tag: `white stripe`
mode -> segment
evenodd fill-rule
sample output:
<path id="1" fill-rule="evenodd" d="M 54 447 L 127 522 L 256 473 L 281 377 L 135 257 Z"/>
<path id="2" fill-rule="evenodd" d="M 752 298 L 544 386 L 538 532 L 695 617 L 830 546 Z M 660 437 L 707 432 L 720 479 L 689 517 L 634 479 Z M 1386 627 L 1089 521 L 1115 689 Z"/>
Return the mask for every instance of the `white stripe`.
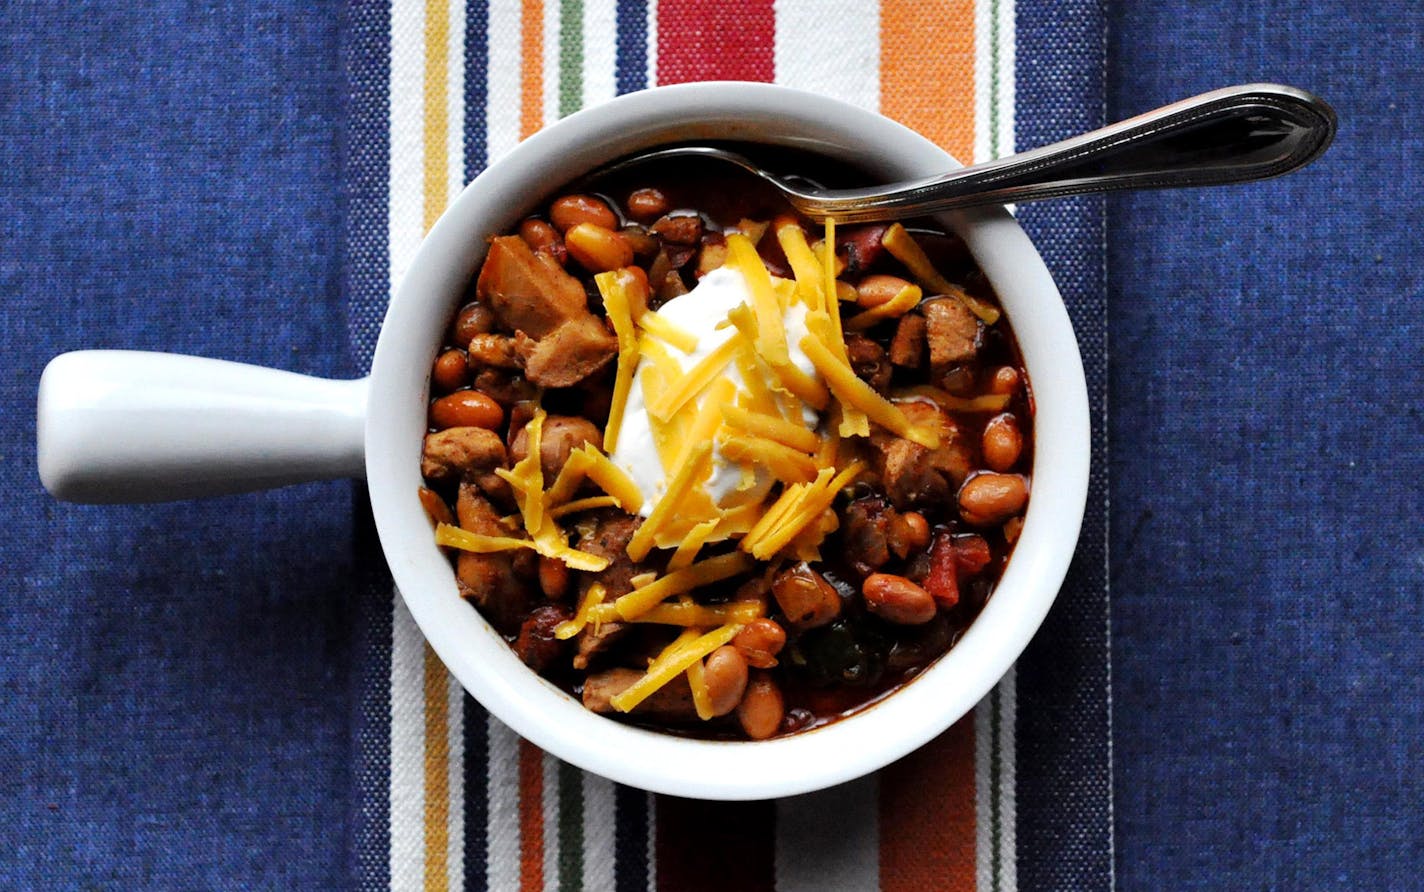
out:
<path id="1" fill-rule="evenodd" d="M 651 87 L 658 85 L 658 0 L 647 0 L 646 13 L 646 61 L 647 73 L 645 87 Z"/>
<path id="2" fill-rule="evenodd" d="M 1000 716 L 999 785 L 1000 836 L 998 850 L 1000 892 L 1017 892 L 1016 799 L 1017 664 L 1010 667 L 996 689 Z M 997 68 L 998 127 L 997 152 L 1000 157 L 1012 154 L 1015 150 L 1016 59 L 1015 0 L 999 0 L 997 24 L 998 63 Z"/>
<path id="3" fill-rule="evenodd" d="M 854 892 L 878 889 L 879 879 L 878 776 L 870 776 L 814 793 L 776 801 L 775 887 L 778 892 L 821 892 L 827 890 Z"/>
<path id="4" fill-rule="evenodd" d="M 487 46 L 487 103 L 486 110 L 487 160 L 493 163 L 518 144 L 521 112 L 521 68 L 522 60 L 520 34 L 521 0 L 491 0 L 488 11 Z"/>
<path id="5" fill-rule="evenodd" d="M 583 33 L 583 85 L 582 106 L 588 107 L 616 97 L 617 9 L 616 0 L 585 0 L 584 6 Z"/>
<path id="6" fill-rule="evenodd" d="M 447 96 L 448 135 L 447 140 L 447 174 L 450 187 L 448 199 L 452 201 L 464 185 L 465 154 L 464 150 L 465 126 L 465 46 L 466 0 L 450 0 L 449 22 Z"/>
<path id="7" fill-rule="evenodd" d="M 423 686 L 425 641 L 402 599 L 397 591 L 392 622 L 391 692 L 390 860 L 391 890 L 416 892 L 423 887 L 424 854 L 424 730 L 425 715 Z"/>
<path id="8" fill-rule="evenodd" d="M 520 876 L 519 760 L 519 736 L 491 715 L 487 717 L 488 751 L 487 821 L 486 830 L 487 852 L 487 887 L 492 890 L 519 889 Z"/>
<path id="9" fill-rule="evenodd" d="M 648 892 L 657 892 L 658 888 L 657 877 L 657 819 L 656 796 L 650 792 L 646 794 L 647 836 L 646 858 L 647 862 L 647 886 Z"/>
<path id="10" fill-rule="evenodd" d="M 1000 892 L 1015 892 L 1017 885 L 1016 860 L 1016 742 L 1016 665 L 1010 668 L 995 690 L 999 699 L 1000 723 L 999 781 L 1000 785 L 999 803 L 1001 832 L 999 846 Z"/>
<path id="11" fill-rule="evenodd" d="M 879 4 L 855 0 L 820 2 L 813 0 L 776 0 L 774 5 L 775 21 L 774 71 L 776 83 L 827 95 L 869 110 L 878 110 L 880 86 L 880 45 Z"/>
<path id="12" fill-rule="evenodd" d="M 417 0 L 393 0 L 391 12 L 391 61 L 389 111 L 390 126 L 389 133 L 390 159 L 388 205 L 388 237 L 390 285 L 392 292 L 401 280 L 424 234 L 423 142 L 424 28 L 424 6 Z"/>
<path id="13" fill-rule="evenodd" d="M 993 51 L 992 40 L 993 18 L 989 0 L 981 0 L 974 4 L 974 58 L 973 62 L 974 120 L 973 158 L 960 159 L 966 164 L 990 159 L 991 153 L 991 117 L 990 108 L 994 98 L 991 84 L 993 69 Z"/>
<path id="14" fill-rule="evenodd" d="M 464 861 L 465 811 L 464 731 L 465 727 L 463 706 L 464 690 L 454 677 L 446 674 L 448 727 L 447 742 L 449 756 L 448 767 L 449 810 L 447 846 L 447 874 L 450 888 L 456 890 L 464 889 L 465 865 Z"/>
<path id="15" fill-rule="evenodd" d="M 999 44 L 1000 50 L 998 63 L 1000 101 L 998 126 L 999 132 L 998 149 L 1001 157 L 1015 152 L 1015 115 L 1016 65 L 1015 0 L 999 0 Z"/>
<path id="16" fill-rule="evenodd" d="M 616 856 L 615 844 L 616 816 L 615 788 L 612 782 L 588 772 L 580 772 L 582 778 L 584 843 L 583 888 L 589 892 L 614 889 Z"/>
<path id="17" fill-rule="evenodd" d="M 976 839 L 975 849 L 976 877 L 976 889 L 980 892 L 989 892 L 992 888 L 992 877 L 995 854 L 991 820 L 993 800 L 991 786 L 993 753 L 995 742 L 992 737 L 992 714 L 999 691 L 995 688 L 975 706 L 973 712 L 975 751 L 974 756 Z"/>
<path id="18" fill-rule="evenodd" d="M 560 835 L 559 808 L 560 784 L 558 759 L 547 753 L 541 753 L 542 791 L 541 805 L 543 828 L 543 878 L 545 892 L 556 892 L 560 888 L 559 867 L 562 842 Z"/>
<path id="19" fill-rule="evenodd" d="M 559 0 L 543 0 L 543 74 L 542 78 L 543 96 L 543 114 L 541 126 L 545 126 L 558 120 L 560 100 L 560 23 L 561 5 Z"/>

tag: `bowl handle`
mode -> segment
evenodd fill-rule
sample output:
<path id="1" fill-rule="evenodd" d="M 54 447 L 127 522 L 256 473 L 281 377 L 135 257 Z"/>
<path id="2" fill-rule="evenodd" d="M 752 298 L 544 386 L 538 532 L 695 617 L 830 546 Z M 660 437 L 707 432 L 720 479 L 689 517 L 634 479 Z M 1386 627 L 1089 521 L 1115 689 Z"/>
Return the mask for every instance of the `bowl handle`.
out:
<path id="1" fill-rule="evenodd" d="M 367 379 L 337 381 L 220 360 L 154 352 L 97 350 L 65 353 L 50 361 L 40 380 L 37 407 L 37 446 L 40 477 L 47 490 L 61 500 L 88 503 L 155 502 L 250 491 L 315 480 L 363 476 Z"/>

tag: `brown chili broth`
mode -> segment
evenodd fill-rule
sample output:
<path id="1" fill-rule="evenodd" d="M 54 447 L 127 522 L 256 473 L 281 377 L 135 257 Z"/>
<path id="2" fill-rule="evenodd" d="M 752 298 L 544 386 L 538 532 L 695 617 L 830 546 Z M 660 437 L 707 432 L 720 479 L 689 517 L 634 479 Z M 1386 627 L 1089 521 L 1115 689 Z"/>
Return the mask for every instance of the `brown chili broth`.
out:
<path id="1" fill-rule="evenodd" d="M 939 517 L 928 516 L 933 534 L 943 530 L 982 535 L 993 555 L 986 570 L 961 585 L 960 602 L 925 626 L 894 626 L 867 612 L 858 593 L 858 576 L 841 560 L 840 533 L 832 533 L 822 545 L 823 562 L 815 565 L 842 595 L 842 620 L 872 629 L 902 647 L 919 636 L 934 635 L 943 646 L 903 667 L 886 668 L 871 683 L 824 686 L 788 669 L 787 660 L 797 642 L 820 630 L 799 634 L 783 622 L 788 638 L 773 674 L 783 692 L 787 713 L 777 737 L 825 726 L 871 705 L 912 680 L 948 651 L 977 616 L 1003 571 L 1014 547 L 1004 539 L 1002 527 L 978 528 L 961 523 L 952 500 Z M 631 191 L 654 187 L 669 199 L 670 213 L 700 215 L 709 234 L 734 230 L 741 219 L 765 222 L 792 211 L 782 196 L 762 180 L 719 162 L 669 159 L 579 182 L 553 192 L 533 214 L 547 220 L 548 201 L 576 191 L 605 199 L 624 225 L 634 224 L 624 208 Z M 1033 450 L 1032 395 L 1020 353 L 1004 318 L 987 330 L 978 357 L 975 393 L 984 392 L 984 378 L 1000 365 L 1017 368 L 1022 382 L 1005 411 L 1014 413 L 1023 435 L 1023 453 L 1013 470 L 1031 479 Z M 905 222 L 943 277 L 996 306 L 998 299 L 961 240 L 927 219 Z M 787 150 L 730 145 L 776 171 L 796 171 L 809 182 L 831 187 L 864 186 L 876 179 L 817 156 Z M 733 715 L 682 726 L 642 719 L 635 713 L 611 718 L 659 732 L 705 739 L 745 739 Z M 618 651 L 653 655 L 677 633 L 678 629 L 644 625 L 633 628 L 633 641 Z M 977 469 L 984 466 L 977 450 L 986 424 L 996 413 L 949 412 L 975 449 Z M 584 671 L 573 670 L 566 657 L 543 675 L 575 698 L 581 698 Z M 759 248 L 773 274 L 791 275 L 773 233 L 769 229 Z M 576 414 L 580 393 L 548 390 L 541 404 L 549 411 Z M 693 592 L 699 603 L 725 602 L 746 577 Z M 908 370 L 896 367 L 891 387 L 939 383 L 926 369 Z M 888 253 L 868 271 L 914 278 Z M 587 286 L 592 311 L 602 314 L 601 300 L 588 275 L 570 259 L 569 266 Z M 885 347 L 895 330 L 893 320 L 863 332 Z M 901 573 L 909 562 L 892 556 L 877 572 Z M 809 242 L 821 238 L 822 226 L 802 218 Z M 728 543 L 704 548 L 703 558 L 730 550 Z M 769 598 L 769 617 L 780 620 L 775 598 Z M 685 270 L 688 288 L 694 286 L 693 261 Z M 600 376 L 611 391 L 612 372 Z M 858 311 L 843 303 L 844 317 Z M 839 511 L 847 499 L 841 495 L 834 505 Z M 597 662 L 590 672 L 608 666 Z M 856 495 L 867 488 L 856 483 Z M 516 636 L 504 635 L 512 645 Z"/>

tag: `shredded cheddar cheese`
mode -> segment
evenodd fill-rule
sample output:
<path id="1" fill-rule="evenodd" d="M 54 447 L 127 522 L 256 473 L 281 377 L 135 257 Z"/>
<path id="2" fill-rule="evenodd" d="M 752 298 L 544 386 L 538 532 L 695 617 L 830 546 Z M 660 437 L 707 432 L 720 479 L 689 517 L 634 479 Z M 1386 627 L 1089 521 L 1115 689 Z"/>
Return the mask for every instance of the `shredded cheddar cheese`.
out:
<path id="1" fill-rule="evenodd" d="M 477 534 L 446 523 L 441 523 L 436 526 L 435 539 L 437 545 L 446 546 L 473 553 L 490 553 L 528 548 L 534 548 L 534 543 L 527 539 Z"/>
<path id="2" fill-rule="evenodd" d="M 801 452 L 814 453 L 820 446 L 820 440 L 814 433 L 799 425 L 787 421 L 778 414 L 774 416 L 765 412 L 752 412 L 737 406 L 728 404 L 721 407 L 722 417 L 727 424 L 744 432 L 776 441 Z"/>
<path id="3" fill-rule="evenodd" d="M 736 348 L 735 342 L 729 339 L 703 358 L 663 392 L 658 400 L 648 402 L 648 414 L 664 422 L 695 397 L 717 377 L 731 361 Z"/>
<path id="4" fill-rule="evenodd" d="M 570 514 L 606 507 L 621 507 L 618 500 L 611 495 L 586 497 L 549 508 L 549 515 L 555 519 L 559 519 Z"/>
<path id="5" fill-rule="evenodd" d="M 822 470 L 812 484 L 789 488 L 775 508 L 785 501 L 785 507 L 775 513 L 765 525 L 760 524 L 742 540 L 740 547 L 760 560 L 768 560 L 784 548 L 805 531 L 813 521 L 820 523 L 823 529 L 828 525 L 820 520 L 839 491 L 853 481 L 864 467 L 856 461 L 837 475 L 829 468 Z M 802 541 L 803 547 L 819 544 L 820 536 L 813 541 Z"/>
<path id="6" fill-rule="evenodd" d="M 765 605 L 760 601 L 738 601 L 723 604 L 705 605 L 694 603 L 663 603 L 630 620 L 625 620 L 619 615 L 615 604 L 601 603 L 590 612 L 590 621 L 599 623 L 619 621 L 688 627 L 708 627 L 731 623 L 747 623 L 765 615 Z"/>
<path id="7" fill-rule="evenodd" d="M 595 609 L 601 604 L 606 594 L 604 586 L 598 583 L 593 583 L 580 602 L 579 606 L 573 619 L 558 624 L 554 629 L 554 637 L 558 640 L 567 640 L 576 636 L 592 621 Z"/>
<path id="8" fill-rule="evenodd" d="M 619 616 L 622 620 L 633 620 L 670 597 L 734 576 L 749 569 L 753 562 L 745 553 L 733 552 L 728 554 L 709 558 L 663 576 L 647 586 L 622 596 L 615 601 Z"/>
<path id="9" fill-rule="evenodd" d="M 1000 310 L 967 294 L 963 289 L 950 283 L 935 268 L 923 249 L 902 224 L 894 223 L 882 238 L 882 244 L 890 254 L 902 263 L 921 284 L 935 294 L 949 294 L 958 299 L 986 324 L 992 325 L 1000 318 Z"/>
<path id="10" fill-rule="evenodd" d="M 633 323 L 627 289 L 631 275 L 620 270 L 596 274 L 595 283 L 602 296 L 609 320 L 612 322 L 618 341 L 618 354 L 614 388 L 603 439 L 604 448 L 612 452 L 616 447 L 629 392 L 631 388 L 634 372 L 638 364 L 638 341 Z"/>
<path id="11" fill-rule="evenodd" d="M 853 407 L 863 412 L 869 418 L 897 435 L 930 449 L 938 448 L 939 440 L 937 433 L 912 426 L 902 412 L 854 374 L 849 366 L 837 360 L 817 338 L 808 336 L 801 341 L 801 348 L 811 360 L 843 407 Z"/>
<path id="12" fill-rule="evenodd" d="M 753 309 L 757 324 L 757 348 L 772 366 L 787 364 L 790 360 L 782 319 L 782 309 L 775 293 L 770 276 L 753 245 L 744 235 L 733 234 L 726 237 L 730 261 L 745 279 L 753 298 Z"/>
<path id="13" fill-rule="evenodd" d="M 721 442 L 721 453 L 733 461 L 741 464 L 764 467 L 777 479 L 787 483 L 806 482 L 814 478 L 817 469 L 814 461 L 811 457 L 774 440 L 756 436 L 731 436 Z"/>
<path id="14" fill-rule="evenodd" d="M 636 324 L 646 332 L 670 344 L 686 354 L 692 354 L 697 348 L 698 340 L 694 335 L 676 325 L 654 311 L 648 310 L 638 317 Z"/>
<path id="15" fill-rule="evenodd" d="M 589 465 L 589 457 L 578 449 L 571 453 L 554 482 L 544 495 L 544 501 L 547 506 L 558 506 L 565 502 L 575 493 L 586 477 Z"/>
<path id="16" fill-rule="evenodd" d="M 721 408 L 735 399 L 736 389 L 735 383 L 729 378 L 723 377 L 716 380 L 708 387 L 700 405 L 688 428 L 686 439 L 675 461 L 675 466 L 681 466 L 689 457 L 696 444 L 713 439 L 722 421 Z"/>
<path id="17" fill-rule="evenodd" d="M 675 571 L 686 567 L 692 564 L 701 548 L 717 528 L 721 518 L 714 518 L 694 525 L 669 560 L 667 567 L 668 571 Z"/>
<path id="18" fill-rule="evenodd" d="M 741 624 L 727 624 L 685 643 L 677 642 L 650 664 L 647 674 L 623 691 L 611 698 L 610 703 L 621 712 L 629 712 L 649 696 L 682 673 L 693 663 L 700 660 L 732 639 L 741 629 Z"/>
<path id="19" fill-rule="evenodd" d="M 687 668 L 686 673 L 694 704 L 695 711 L 699 719 L 706 721 L 712 719 L 714 711 L 712 704 L 710 690 L 705 677 L 705 668 L 701 658 L 693 661 Z"/>
<path id="20" fill-rule="evenodd" d="M 845 321 L 844 328 L 850 331 L 863 331 L 883 320 L 901 316 L 919 304 L 923 294 L 922 289 L 914 285 L 907 285 L 888 301 L 875 307 L 870 308 Z"/>
<path id="21" fill-rule="evenodd" d="M 644 502 L 644 497 L 633 480 L 610 460 L 607 455 L 587 443 L 576 452 L 586 455 L 587 465 L 586 472 L 589 479 L 618 501 L 619 507 L 631 514 L 639 512 Z"/>
<path id="22" fill-rule="evenodd" d="M 627 547 L 627 554 L 635 560 L 643 560 L 654 544 L 654 537 L 660 527 L 664 525 L 686 498 L 694 483 L 701 483 L 709 470 L 712 442 L 704 442 L 696 445 L 687 460 L 677 471 L 669 482 L 665 492 L 655 505 L 651 513 L 634 534 Z"/>
<path id="23" fill-rule="evenodd" d="M 810 310 L 820 309 L 823 305 L 825 289 L 823 278 L 824 272 L 808 244 L 800 224 L 791 216 L 778 217 L 773 224 L 778 241 L 792 270 L 800 297 Z"/>

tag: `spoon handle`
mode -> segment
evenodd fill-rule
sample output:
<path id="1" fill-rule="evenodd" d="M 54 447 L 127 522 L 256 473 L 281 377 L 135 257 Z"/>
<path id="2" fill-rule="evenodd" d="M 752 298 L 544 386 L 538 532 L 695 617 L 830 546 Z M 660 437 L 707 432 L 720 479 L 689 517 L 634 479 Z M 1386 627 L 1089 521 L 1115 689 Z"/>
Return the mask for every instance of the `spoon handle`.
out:
<path id="1" fill-rule="evenodd" d="M 1023 202 L 1070 195 L 1131 189 L 1218 185 L 1262 179 L 1290 172 L 1314 160 L 1328 147 L 1336 131 L 1336 115 L 1328 103 L 1302 90 L 1274 84 L 1247 84 L 1208 92 L 1067 140 L 1000 159 L 966 167 L 940 177 L 901 184 L 891 190 L 880 188 L 828 191 L 805 196 L 798 209 L 815 217 L 833 216 L 843 222 L 892 219 L 969 206 Z"/>

